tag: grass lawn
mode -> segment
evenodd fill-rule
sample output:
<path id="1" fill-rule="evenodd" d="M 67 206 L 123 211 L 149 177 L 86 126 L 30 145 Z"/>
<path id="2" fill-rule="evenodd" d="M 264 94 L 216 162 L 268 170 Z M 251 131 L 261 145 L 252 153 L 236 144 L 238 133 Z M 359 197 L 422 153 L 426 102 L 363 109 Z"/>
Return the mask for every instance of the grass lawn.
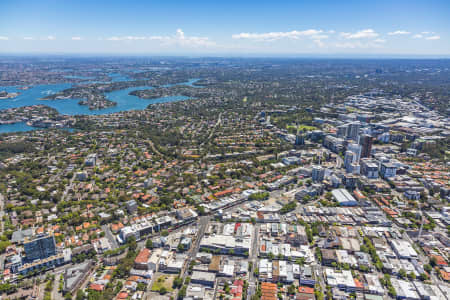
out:
<path id="1" fill-rule="evenodd" d="M 303 125 L 298 125 L 298 127 L 297 127 L 299 131 L 310 131 L 317 130 L 318 128 L 313 126 Z M 295 129 L 295 125 L 288 125 L 287 128 L 289 130 L 291 128 Z"/>
<path id="2" fill-rule="evenodd" d="M 172 284 L 173 286 L 173 281 L 175 277 L 174 275 L 163 275 L 157 278 L 154 282 L 151 290 L 155 292 L 159 292 L 162 287 L 165 287 L 167 292 L 171 292 L 173 291 Z"/>

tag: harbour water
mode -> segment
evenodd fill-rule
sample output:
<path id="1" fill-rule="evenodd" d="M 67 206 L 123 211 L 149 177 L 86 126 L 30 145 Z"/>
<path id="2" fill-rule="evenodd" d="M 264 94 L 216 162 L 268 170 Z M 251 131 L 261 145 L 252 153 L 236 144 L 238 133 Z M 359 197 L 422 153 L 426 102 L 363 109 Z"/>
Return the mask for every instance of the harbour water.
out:
<path id="1" fill-rule="evenodd" d="M 154 87 L 144 86 L 134 87 L 106 93 L 107 98 L 112 101 L 117 102 L 116 106 L 98 110 L 90 110 L 87 106 L 77 104 L 81 99 L 47 100 L 39 100 L 47 95 L 55 93 L 71 87 L 70 83 L 64 83 L 60 84 L 40 85 L 33 86 L 26 90 L 22 90 L 17 86 L 0 87 L 0 90 L 5 90 L 8 92 L 19 92 L 20 95 L 11 99 L 0 100 L 0 110 L 19 107 L 42 104 L 56 109 L 59 113 L 69 115 L 94 115 L 107 114 L 131 110 L 140 110 L 145 109 L 149 104 L 179 101 L 190 99 L 188 97 L 179 95 L 154 99 L 142 99 L 136 96 L 129 95 L 129 92 L 137 90 L 150 89 Z M 23 123 L 14 124 L 0 125 L 0 133 L 19 131 L 26 131 L 36 129 Z M 191 85 L 199 79 L 192 79 L 186 82 L 176 84 L 178 85 Z M 113 80 L 120 78 L 122 82 L 125 77 L 120 77 L 120 74 L 112 74 Z"/>

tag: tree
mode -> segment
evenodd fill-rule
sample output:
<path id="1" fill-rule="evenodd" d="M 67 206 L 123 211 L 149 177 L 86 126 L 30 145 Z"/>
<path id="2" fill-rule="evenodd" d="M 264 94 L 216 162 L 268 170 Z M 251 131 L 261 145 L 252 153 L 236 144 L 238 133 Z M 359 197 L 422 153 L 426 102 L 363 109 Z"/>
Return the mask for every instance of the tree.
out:
<path id="1" fill-rule="evenodd" d="M 295 209 L 297 205 L 298 204 L 294 201 L 292 201 L 282 207 L 280 210 L 280 213 L 283 214 L 284 214 L 291 211 L 295 210 Z"/>
<path id="2" fill-rule="evenodd" d="M 416 278 L 416 276 L 414 272 L 410 272 L 408 275 L 408 278 L 411 280 L 415 280 Z"/>
<path id="3" fill-rule="evenodd" d="M 406 271 L 404 269 L 400 269 L 398 273 L 399 277 L 401 278 L 405 278 L 407 275 Z"/>
<path id="4" fill-rule="evenodd" d="M 288 294 L 292 295 L 296 293 L 296 289 L 295 285 L 291 284 L 288 288 Z"/>
<path id="5" fill-rule="evenodd" d="M 151 249 L 153 249 L 153 243 L 151 239 L 147 239 L 146 244 L 146 248 Z"/>
<path id="6" fill-rule="evenodd" d="M 128 236 L 127 243 L 128 247 L 130 251 L 132 251 L 136 250 L 137 246 L 136 238 L 134 236 L 130 236 L 129 238 Z"/>
<path id="7" fill-rule="evenodd" d="M 305 258 L 303 257 L 301 257 L 297 259 L 296 262 L 298 265 L 303 266 L 305 263 Z"/>
<path id="8" fill-rule="evenodd" d="M 430 264 L 433 268 L 434 267 L 437 265 L 437 260 L 435 256 L 432 256 L 430 260 Z"/>
<path id="9" fill-rule="evenodd" d="M 425 273 L 421 273 L 419 277 L 421 281 L 425 281 L 429 279 L 428 275 Z"/>
<path id="10" fill-rule="evenodd" d="M 145 291 L 147 287 L 148 286 L 144 283 L 143 282 L 139 282 L 137 286 L 137 290 L 141 291 Z"/>
<path id="11" fill-rule="evenodd" d="M 77 291 L 76 300 L 83 300 L 84 298 L 84 292 L 80 289 Z"/>
<path id="12" fill-rule="evenodd" d="M 179 296 L 177 296 L 179 300 L 184 299 L 186 296 L 186 289 L 187 289 L 186 285 L 183 285 L 181 289 L 179 290 L 178 295 Z"/>
<path id="13" fill-rule="evenodd" d="M 181 287 L 183 283 L 183 279 L 181 277 L 177 276 L 173 281 L 173 288 L 177 289 L 177 288 Z"/>
<path id="14" fill-rule="evenodd" d="M 224 285 L 224 290 L 226 294 L 229 294 L 231 289 L 230 288 L 230 287 L 227 281 L 226 281 Z"/>

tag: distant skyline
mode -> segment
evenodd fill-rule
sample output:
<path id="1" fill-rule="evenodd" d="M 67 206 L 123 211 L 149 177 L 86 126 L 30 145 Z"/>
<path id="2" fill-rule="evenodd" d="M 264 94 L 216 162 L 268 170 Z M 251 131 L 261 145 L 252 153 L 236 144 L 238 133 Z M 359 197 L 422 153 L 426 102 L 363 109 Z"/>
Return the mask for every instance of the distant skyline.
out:
<path id="1" fill-rule="evenodd" d="M 416 1 L 395 0 L 365 1 L 260 1 L 169 1 L 83 1 L 58 1 L 42 0 L 38 1 L 4 0 L 0 2 L 0 54 L 65 54 L 172 55 L 290 56 L 333 56 L 404 57 L 425 56 L 450 57 L 450 1 L 442 0 Z"/>

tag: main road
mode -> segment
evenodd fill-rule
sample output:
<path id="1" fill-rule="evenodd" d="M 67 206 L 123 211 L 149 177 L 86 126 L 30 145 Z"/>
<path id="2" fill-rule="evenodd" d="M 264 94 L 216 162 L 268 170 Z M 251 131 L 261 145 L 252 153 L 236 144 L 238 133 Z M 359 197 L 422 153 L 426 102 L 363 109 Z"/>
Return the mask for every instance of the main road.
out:
<path id="1" fill-rule="evenodd" d="M 250 300 L 252 297 L 256 292 L 256 278 L 254 275 L 254 271 L 257 266 L 258 247 L 259 247 L 258 241 L 259 239 L 259 224 L 255 224 L 254 227 L 254 231 L 252 237 L 251 249 L 249 257 L 249 262 L 251 262 L 252 266 L 248 272 L 249 272 L 248 276 L 249 280 L 249 282 L 247 294 L 247 300 Z"/>

